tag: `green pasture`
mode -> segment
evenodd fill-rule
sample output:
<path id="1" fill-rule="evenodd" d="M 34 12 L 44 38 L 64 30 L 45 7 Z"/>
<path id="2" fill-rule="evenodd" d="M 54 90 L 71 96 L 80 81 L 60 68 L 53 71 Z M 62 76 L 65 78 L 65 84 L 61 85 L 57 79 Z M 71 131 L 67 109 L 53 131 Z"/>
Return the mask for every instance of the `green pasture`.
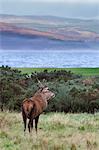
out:
<path id="1" fill-rule="evenodd" d="M 40 72 L 45 70 L 46 69 L 49 71 L 60 70 L 65 70 L 69 71 L 69 70 L 74 73 L 77 74 L 87 76 L 98 76 L 99 74 L 99 68 L 18 68 L 18 69 L 22 71 L 22 73 L 32 74 L 30 73 L 37 71 L 35 72 Z"/>

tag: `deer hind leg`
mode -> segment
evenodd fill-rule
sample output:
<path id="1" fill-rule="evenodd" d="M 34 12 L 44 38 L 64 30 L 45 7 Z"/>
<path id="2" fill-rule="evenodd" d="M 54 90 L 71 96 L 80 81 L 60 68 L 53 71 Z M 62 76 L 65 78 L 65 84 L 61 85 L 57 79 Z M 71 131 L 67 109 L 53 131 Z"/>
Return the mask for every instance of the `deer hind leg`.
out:
<path id="1" fill-rule="evenodd" d="M 29 133 L 31 129 L 29 128 L 31 128 L 31 124 L 30 119 L 28 123 L 28 127 Z"/>
<path id="2" fill-rule="evenodd" d="M 26 127 L 27 119 L 26 117 L 22 120 L 24 120 L 24 133 L 26 131 Z"/>
<path id="3" fill-rule="evenodd" d="M 33 127 L 33 119 L 29 119 L 28 125 L 28 129 L 30 133 L 31 131 L 31 130 Z"/>
<path id="4" fill-rule="evenodd" d="M 23 110 L 22 112 L 23 119 L 24 125 L 24 133 L 26 130 L 27 118 Z"/>
<path id="5" fill-rule="evenodd" d="M 31 120 L 31 129 L 33 129 L 33 120 Z"/>
<path id="6" fill-rule="evenodd" d="M 39 117 L 38 115 L 35 119 L 35 128 L 37 134 L 37 128 Z"/>

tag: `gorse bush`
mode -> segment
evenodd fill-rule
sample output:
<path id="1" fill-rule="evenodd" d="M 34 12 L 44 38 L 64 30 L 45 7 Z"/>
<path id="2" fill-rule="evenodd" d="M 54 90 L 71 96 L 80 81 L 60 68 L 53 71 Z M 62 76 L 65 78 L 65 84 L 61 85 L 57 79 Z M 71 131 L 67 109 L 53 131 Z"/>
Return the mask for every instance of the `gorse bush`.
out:
<path id="1" fill-rule="evenodd" d="M 56 70 L 48 72 L 48 70 L 44 70 L 43 72 L 37 72 L 33 73 L 30 75 L 26 74 L 22 74 L 21 71 L 17 70 L 18 69 L 13 69 L 7 66 L 6 67 L 2 66 L 1 68 L 0 66 L 0 107 L 2 111 L 5 109 L 11 110 L 15 110 L 20 111 L 21 109 L 21 104 L 24 99 L 33 96 L 35 92 L 38 88 L 38 84 L 37 79 L 39 79 L 43 84 L 48 86 L 55 94 L 55 98 L 50 101 L 47 109 L 46 112 L 54 111 L 54 112 L 58 111 L 59 112 L 83 112 L 94 113 L 94 111 L 98 111 L 99 109 L 99 77 L 93 78 L 87 78 L 87 79 L 78 75 L 73 74 L 71 71 L 60 70 L 56 71 Z"/>
<path id="2" fill-rule="evenodd" d="M 51 111 L 68 112 L 85 112 L 94 113 L 94 111 L 99 109 L 99 92 L 94 92 L 94 88 L 93 90 L 90 86 L 86 87 L 83 85 L 80 86 L 81 82 L 79 80 L 79 86 L 77 82 L 77 85 L 76 82 L 72 81 L 72 86 L 70 82 L 71 81 L 67 81 L 62 84 L 57 83 L 53 83 L 55 84 L 53 85 L 58 84 L 56 90 L 55 89 L 56 95 L 56 97 L 51 101 L 49 106 L 48 107 L 47 111 Z"/>

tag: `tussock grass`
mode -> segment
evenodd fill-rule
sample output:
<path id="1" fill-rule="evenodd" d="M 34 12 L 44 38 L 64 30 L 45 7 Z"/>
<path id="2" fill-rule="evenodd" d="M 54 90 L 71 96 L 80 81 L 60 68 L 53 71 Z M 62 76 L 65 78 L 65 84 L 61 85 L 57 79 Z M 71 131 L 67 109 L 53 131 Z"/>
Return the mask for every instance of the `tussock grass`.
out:
<path id="1" fill-rule="evenodd" d="M 96 115 L 86 114 L 74 114 L 54 113 L 44 114 L 40 116 L 40 118 L 38 126 L 38 133 L 37 136 L 34 129 L 30 135 L 27 130 L 24 136 L 23 128 L 23 124 L 22 120 L 21 113 L 11 113 L 7 112 L 1 113 L 0 111 L 0 150 L 99 150 L 99 113 L 95 114 Z"/>

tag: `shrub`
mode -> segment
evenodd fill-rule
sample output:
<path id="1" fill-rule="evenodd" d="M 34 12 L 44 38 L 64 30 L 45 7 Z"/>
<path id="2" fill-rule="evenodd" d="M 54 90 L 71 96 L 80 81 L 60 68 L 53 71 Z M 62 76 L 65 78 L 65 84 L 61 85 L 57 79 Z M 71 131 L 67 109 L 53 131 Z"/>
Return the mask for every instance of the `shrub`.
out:
<path id="1" fill-rule="evenodd" d="M 99 87 L 98 89 L 99 82 L 99 77 L 92 79 L 90 77 L 90 81 L 94 81 L 93 84 L 89 84 L 85 85 L 82 81 L 86 81 L 86 79 L 81 77 L 74 74 L 69 71 L 68 72 L 64 70 L 57 71 L 55 70 L 50 72 L 49 73 L 47 69 L 42 72 L 34 73 L 31 74 L 31 76 L 22 73 L 16 69 L 11 69 L 10 67 L 6 66 L 7 67 L 2 66 L 1 68 L 0 66 L 0 107 L 3 112 L 3 109 L 16 110 L 20 111 L 22 101 L 26 98 L 31 97 L 35 92 L 38 88 L 37 79 L 38 79 L 44 84 L 48 86 L 55 94 L 56 95 L 54 99 L 50 101 L 47 109 L 45 112 L 55 111 L 64 112 L 83 112 L 94 113 L 94 111 L 99 110 Z"/>

